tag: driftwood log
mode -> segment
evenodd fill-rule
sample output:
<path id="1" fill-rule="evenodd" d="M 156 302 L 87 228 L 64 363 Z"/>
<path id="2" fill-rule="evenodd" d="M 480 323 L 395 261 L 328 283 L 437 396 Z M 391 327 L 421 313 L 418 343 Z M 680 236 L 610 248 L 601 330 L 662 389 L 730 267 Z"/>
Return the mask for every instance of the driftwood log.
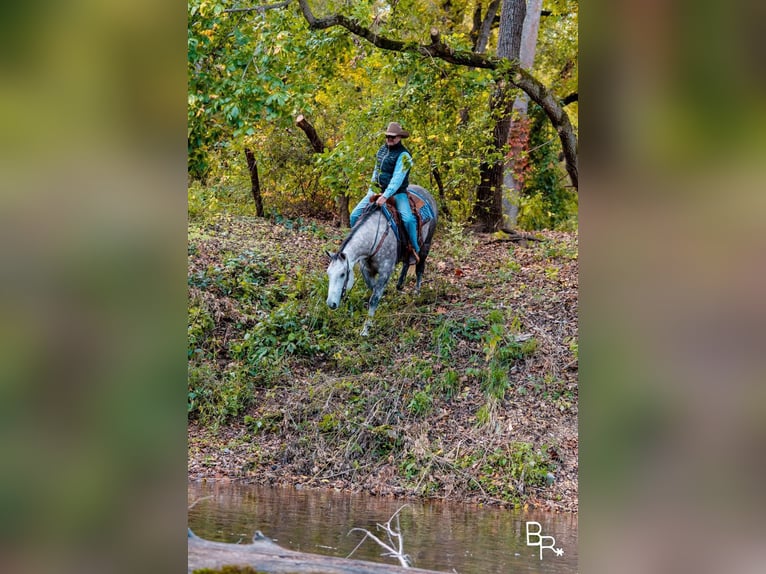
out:
<path id="1" fill-rule="evenodd" d="M 219 570 L 225 566 L 248 568 L 268 574 L 440 574 L 434 571 L 390 565 L 366 561 L 306 553 L 284 549 L 258 531 L 254 536 L 251 544 L 233 544 L 204 540 L 188 530 L 188 574 L 201 569 Z"/>

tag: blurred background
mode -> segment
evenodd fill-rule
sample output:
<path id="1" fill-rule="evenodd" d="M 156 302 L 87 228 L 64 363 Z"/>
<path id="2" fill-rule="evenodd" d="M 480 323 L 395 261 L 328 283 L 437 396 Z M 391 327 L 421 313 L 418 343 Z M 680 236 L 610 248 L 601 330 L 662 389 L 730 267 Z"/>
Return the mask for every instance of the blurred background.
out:
<path id="1" fill-rule="evenodd" d="M 2 281 L 0 304 L 0 570 L 7 572 L 181 571 L 186 561 L 185 267 L 186 263 L 186 5 L 181 3 L 74 1 L 4 5 L 0 26 L 0 158 Z M 763 572 L 765 559 L 762 480 L 766 427 L 764 270 L 766 186 L 766 51 L 763 46 L 766 5 L 762 2 L 681 2 L 588 0 L 581 7 L 580 163 L 581 327 L 580 340 L 581 572 Z"/>
<path id="2" fill-rule="evenodd" d="M 182 571 L 186 563 L 185 384 L 186 241 L 185 72 L 185 4 L 180 2 L 104 2 L 89 0 L 58 2 L 5 3 L 0 18 L 0 150 L 0 249 L 2 253 L 0 313 L 0 565 L 2 572 L 63 572 Z"/>
<path id="3" fill-rule="evenodd" d="M 766 206 L 766 52 L 763 45 L 766 3 L 751 1 L 726 2 L 588 1 L 581 8 L 581 85 L 580 312 L 580 414 L 581 572 L 763 572 L 766 565 L 765 524 L 757 508 L 764 508 L 762 482 L 766 433 L 765 276 L 763 266 L 766 243 L 763 213 Z"/>

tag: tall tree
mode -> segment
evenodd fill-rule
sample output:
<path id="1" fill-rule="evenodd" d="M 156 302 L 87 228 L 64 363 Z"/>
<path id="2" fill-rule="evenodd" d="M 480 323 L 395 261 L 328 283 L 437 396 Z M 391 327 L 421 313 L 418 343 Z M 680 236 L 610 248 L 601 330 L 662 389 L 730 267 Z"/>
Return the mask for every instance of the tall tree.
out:
<path id="1" fill-rule="evenodd" d="M 483 162 L 480 169 L 481 177 L 477 193 L 474 217 L 481 222 L 485 230 L 493 231 L 502 225 L 503 178 L 505 163 L 505 149 L 510 135 L 512 102 L 511 95 L 511 85 L 502 77 L 497 83 L 490 102 L 491 117 L 496 118 L 493 130 L 492 145 L 494 152 L 490 161 Z M 519 57 L 524 19 L 526 12 L 526 0 L 503 0 L 501 12 L 497 51 L 497 58 L 518 62 Z"/>
<path id="2" fill-rule="evenodd" d="M 252 193 L 256 209 L 256 215 L 260 217 L 264 217 L 264 212 L 257 166 L 255 155 L 251 148 L 247 147 L 244 151 L 251 180 L 251 193 Z"/>
<path id="3" fill-rule="evenodd" d="M 487 11 L 483 19 L 481 17 L 481 5 L 479 4 L 474 15 L 474 28 L 471 36 L 475 36 L 474 49 L 475 52 L 481 54 L 485 52 L 488 44 L 493 24 L 497 15 L 497 12 L 501 4 L 501 0 L 492 0 L 489 5 Z"/>
<path id="4" fill-rule="evenodd" d="M 503 187 L 518 197 L 521 182 L 517 181 L 515 170 L 518 164 L 517 159 L 528 148 L 528 120 L 527 113 L 529 98 L 527 94 L 523 92 L 516 96 L 512 109 L 511 125 L 509 133 L 511 149 L 504 167 Z M 521 37 L 521 45 L 519 53 L 519 62 L 522 69 L 529 70 L 533 67 L 543 0 L 529 0 L 529 5 L 525 17 Z M 504 193 L 503 200 L 503 225 L 509 227 L 515 223 L 519 205 L 506 199 Z"/>

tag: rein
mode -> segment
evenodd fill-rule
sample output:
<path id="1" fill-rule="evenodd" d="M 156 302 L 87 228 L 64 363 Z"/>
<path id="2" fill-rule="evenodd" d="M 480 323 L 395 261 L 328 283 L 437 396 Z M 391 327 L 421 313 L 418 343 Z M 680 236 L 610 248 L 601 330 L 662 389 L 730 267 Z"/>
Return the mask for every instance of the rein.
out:
<path id="1" fill-rule="evenodd" d="M 346 246 L 350 241 L 357 231 L 361 229 L 363 223 L 371 216 L 375 213 L 376 209 L 371 209 L 368 207 L 363 214 L 361 219 L 355 225 L 351 232 L 341 244 L 339 248 L 338 252 L 342 252 Z M 377 223 L 376 236 L 372 246 L 372 250 L 368 257 L 374 256 L 380 249 L 390 230 L 390 226 L 386 224 L 386 228 L 384 233 L 379 242 L 377 242 L 377 238 L 380 232 L 380 218 Z M 376 207 L 382 214 L 382 209 L 374 204 L 370 204 L 370 207 Z"/>
<path id="2" fill-rule="evenodd" d="M 390 230 L 390 225 L 386 224 L 384 233 L 377 245 L 375 248 L 375 240 L 373 241 L 373 245 L 374 249 L 369 256 L 370 257 L 375 256 L 382 246 L 384 241 L 386 238 Z M 380 219 L 378 221 L 378 228 L 376 232 L 376 238 L 379 233 Z"/>

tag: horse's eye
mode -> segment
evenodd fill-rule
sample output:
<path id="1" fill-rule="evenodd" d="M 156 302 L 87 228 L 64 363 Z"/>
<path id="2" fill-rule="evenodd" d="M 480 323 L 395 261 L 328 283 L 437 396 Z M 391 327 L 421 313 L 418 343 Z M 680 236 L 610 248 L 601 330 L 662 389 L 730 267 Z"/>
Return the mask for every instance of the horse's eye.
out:
<path id="1" fill-rule="evenodd" d="M 341 273 L 340 276 L 341 278 L 345 277 L 345 272 L 343 273 Z"/>

